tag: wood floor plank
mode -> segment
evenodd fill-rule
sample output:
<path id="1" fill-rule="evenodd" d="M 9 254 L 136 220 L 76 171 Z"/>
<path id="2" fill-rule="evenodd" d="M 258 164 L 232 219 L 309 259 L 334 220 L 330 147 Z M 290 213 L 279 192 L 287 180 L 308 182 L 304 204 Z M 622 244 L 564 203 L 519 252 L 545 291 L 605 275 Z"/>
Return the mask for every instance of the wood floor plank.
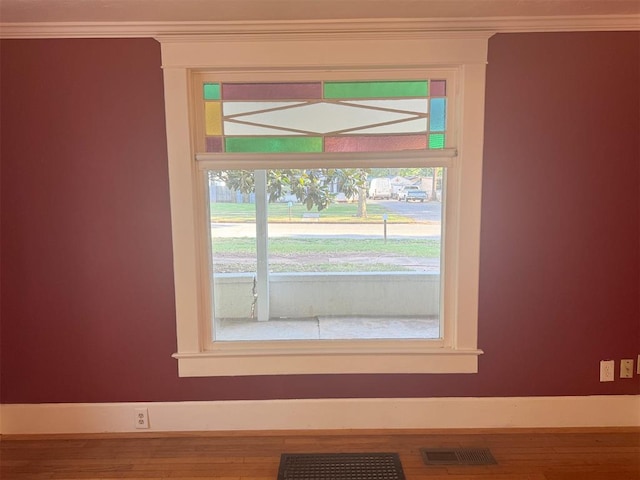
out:
<path id="1" fill-rule="evenodd" d="M 7 480 L 135 479 L 142 480 L 190 479 L 241 480 L 276 480 L 281 453 L 398 452 L 408 480 L 640 480 L 640 429 L 554 430 L 455 432 L 403 431 L 329 432 L 215 433 L 128 435 L 44 437 L 3 437 L 0 441 L 0 479 Z M 420 454 L 420 448 L 454 448 L 461 447 L 489 447 L 499 464 L 484 466 L 426 466 Z"/>

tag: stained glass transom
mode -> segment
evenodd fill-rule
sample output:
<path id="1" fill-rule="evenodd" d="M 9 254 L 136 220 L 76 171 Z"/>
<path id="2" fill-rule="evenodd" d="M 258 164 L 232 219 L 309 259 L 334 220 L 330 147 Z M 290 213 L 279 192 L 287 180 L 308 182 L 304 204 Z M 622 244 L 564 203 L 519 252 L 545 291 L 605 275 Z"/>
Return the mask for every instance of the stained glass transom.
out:
<path id="1" fill-rule="evenodd" d="M 445 149 L 447 132 L 448 108 L 446 80 L 399 81 L 246 83 L 204 83 L 202 90 L 205 152 L 251 153 L 306 152 L 371 152 L 434 149 Z"/>

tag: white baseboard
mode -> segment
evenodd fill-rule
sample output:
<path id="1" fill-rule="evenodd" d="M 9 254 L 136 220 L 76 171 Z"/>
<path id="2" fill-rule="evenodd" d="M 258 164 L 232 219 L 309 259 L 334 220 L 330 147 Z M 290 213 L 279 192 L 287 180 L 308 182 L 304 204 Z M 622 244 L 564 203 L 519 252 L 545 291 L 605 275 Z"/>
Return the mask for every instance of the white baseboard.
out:
<path id="1" fill-rule="evenodd" d="M 374 399 L 326 399 L 239 401 L 62 404 L 4 404 L 0 406 L 2 434 L 54 434 L 65 433 L 221 431 L 375 429 L 531 428 L 562 427 L 640 427 L 640 395 L 617 396 L 547 397 Z M 150 430 L 138 430 L 134 429 L 134 408 L 148 407 Z"/>

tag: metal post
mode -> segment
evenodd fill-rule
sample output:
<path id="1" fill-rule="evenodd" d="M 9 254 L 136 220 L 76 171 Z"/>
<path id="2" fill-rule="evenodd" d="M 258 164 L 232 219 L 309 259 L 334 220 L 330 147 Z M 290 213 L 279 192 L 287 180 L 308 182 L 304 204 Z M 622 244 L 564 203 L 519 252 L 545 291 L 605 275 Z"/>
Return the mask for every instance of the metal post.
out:
<path id="1" fill-rule="evenodd" d="M 387 240 L 387 224 L 388 216 L 385 212 L 385 214 L 383 214 L 384 232 L 384 241 L 386 244 Z"/>

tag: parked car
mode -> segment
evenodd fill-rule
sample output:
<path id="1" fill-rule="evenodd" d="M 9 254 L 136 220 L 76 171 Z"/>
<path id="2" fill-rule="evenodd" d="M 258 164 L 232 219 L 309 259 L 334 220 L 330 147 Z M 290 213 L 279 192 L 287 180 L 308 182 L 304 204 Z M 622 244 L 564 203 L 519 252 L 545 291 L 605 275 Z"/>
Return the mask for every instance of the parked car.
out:
<path id="1" fill-rule="evenodd" d="M 409 190 L 407 193 L 405 200 L 406 202 L 415 201 L 425 202 L 428 199 L 427 194 L 424 190 Z"/>
<path id="2" fill-rule="evenodd" d="M 416 185 L 407 185 L 400 188 L 398 192 L 397 197 L 398 201 L 419 201 L 423 202 L 428 199 L 426 191 L 422 190 Z"/>

